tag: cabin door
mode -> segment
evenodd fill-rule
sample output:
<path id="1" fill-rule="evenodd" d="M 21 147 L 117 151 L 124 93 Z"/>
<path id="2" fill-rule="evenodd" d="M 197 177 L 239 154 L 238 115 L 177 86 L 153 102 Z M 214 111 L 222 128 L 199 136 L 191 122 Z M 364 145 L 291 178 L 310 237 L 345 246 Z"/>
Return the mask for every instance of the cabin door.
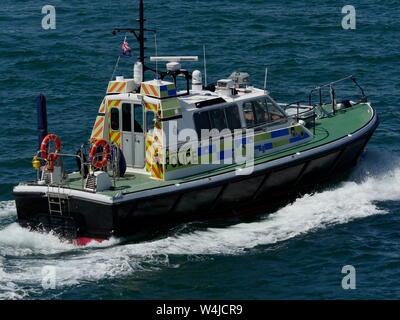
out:
<path id="1" fill-rule="evenodd" d="M 143 168 L 145 165 L 145 150 L 144 127 L 144 112 L 142 104 L 133 104 L 134 124 L 133 129 L 134 141 L 134 167 Z"/>
<path id="2" fill-rule="evenodd" d="M 126 162 L 127 166 L 129 167 L 144 168 L 145 158 L 144 160 L 145 152 L 144 138 L 143 127 L 143 107 L 141 104 L 123 103 L 122 106 L 122 147 Z"/>

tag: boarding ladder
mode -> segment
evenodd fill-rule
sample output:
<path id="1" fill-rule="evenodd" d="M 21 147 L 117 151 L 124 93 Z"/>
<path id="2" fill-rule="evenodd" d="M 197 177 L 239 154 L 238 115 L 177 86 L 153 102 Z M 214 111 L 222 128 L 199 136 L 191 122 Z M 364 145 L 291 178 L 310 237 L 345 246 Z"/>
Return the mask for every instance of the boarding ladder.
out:
<path id="1" fill-rule="evenodd" d="M 55 186 L 51 186 L 54 188 L 52 189 L 57 188 L 57 192 L 50 192 L 50 185 L 48 185 L 47 188 L 47 195 L 49 211 L 50 215 L 61 215 L 61 216 L 65 215 L 69 213 L 69 199 L 68 194 L 60 193 L 61 185 Z"/>

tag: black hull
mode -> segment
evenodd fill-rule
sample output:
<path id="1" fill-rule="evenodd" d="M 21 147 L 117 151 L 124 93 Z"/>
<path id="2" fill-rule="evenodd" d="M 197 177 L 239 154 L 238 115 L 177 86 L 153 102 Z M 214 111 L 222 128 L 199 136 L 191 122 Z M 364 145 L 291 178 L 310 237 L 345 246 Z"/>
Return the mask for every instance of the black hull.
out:
<path id="1" fill-rule="evenodd" d="M 283 199 L 287 201 L 310 187 L 315 188 L 325 183 L 341 177 L 345 174 L 356 164 L 378 123 L 376 118 L 374 122 L 363 134 L 350 141 L 314 154 L 306 158 L 291 161 L 263 170 L 256 171 L 250 176 L 238 176 L 220 181 L 211 182 L 205 186 L 185 188 L 167 193 L 145 197 L 141 197 L 119 203 L 109 204 L 99 203 L 89 199 L 82 199 L 71 197 L 68 201 L 69 216 L 50 215 L 47 197 L 42 193 L 28 193 L 14 192 L 17 207 L 18 221 L 22 226 L 37 230 L 52 230 L 66 238 L 72 239 L 81 237 L 106 239 L 111 236 L 124 237 L 141 233 L 148 228 L 161 226 L 167 224 L 225 216 L 231 214 L 241 214 L 249 212 L 265 212 Z"/>

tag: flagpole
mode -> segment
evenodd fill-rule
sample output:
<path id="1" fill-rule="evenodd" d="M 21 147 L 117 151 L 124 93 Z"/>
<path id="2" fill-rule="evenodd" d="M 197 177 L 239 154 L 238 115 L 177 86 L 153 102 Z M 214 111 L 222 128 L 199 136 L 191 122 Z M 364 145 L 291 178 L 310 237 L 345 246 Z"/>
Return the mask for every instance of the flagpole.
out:
<path id="1" fill-rule="evenodd" d="M 115 73 L 119 63 L 120 59 L 121 56 L 119 55 L 115 66 L 110 80 L 111 81 L 113 80 Z"/>
<path id="2" fill-rule="evenodd" d="M 121 53 L 118 57 L 117 61 L 112 74 L 110 81 L 112 81 L 114 77 L 117 67 L 118 67 L 121 55 Z M 125 43 L 127 39 L 127 33 L 126 33 L 124 38 L 124 42 L 122 43 Z"/>

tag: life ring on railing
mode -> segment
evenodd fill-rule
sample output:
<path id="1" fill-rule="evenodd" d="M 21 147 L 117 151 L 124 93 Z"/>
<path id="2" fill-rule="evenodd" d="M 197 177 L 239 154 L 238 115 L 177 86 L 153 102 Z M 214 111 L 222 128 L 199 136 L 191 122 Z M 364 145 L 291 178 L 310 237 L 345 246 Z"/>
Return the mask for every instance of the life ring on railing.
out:
<path id="1" fill-rule="evenodd" d="M 59 157 L 60 156 L 56 153 L 61 153 L 61 142 L 57 135 L 53 134 L 48 134 L 43 140 L 40 147 L 41 155 L 42 158 L 48 161 L 48 169 L 52 171 L 54 167 L 54 163 Z M 48 145 L 52 140 L 55 144 L 55 153 L 48 153 Z"/>
<path id="2" fill-rule="evenodd" d="M 110 158 L 110 147 L 108 143 L 104 139 L 100 139 L 95 142 L 90 151 L 90 160 L 93 166 L 99 169 L 106 165 L 108 161 Z M 100 161 L 97 160 L 97 153 L 98 155 L 97 149 L 100 147 L 104 148 L 103 149 L 103 159 Z"/>

